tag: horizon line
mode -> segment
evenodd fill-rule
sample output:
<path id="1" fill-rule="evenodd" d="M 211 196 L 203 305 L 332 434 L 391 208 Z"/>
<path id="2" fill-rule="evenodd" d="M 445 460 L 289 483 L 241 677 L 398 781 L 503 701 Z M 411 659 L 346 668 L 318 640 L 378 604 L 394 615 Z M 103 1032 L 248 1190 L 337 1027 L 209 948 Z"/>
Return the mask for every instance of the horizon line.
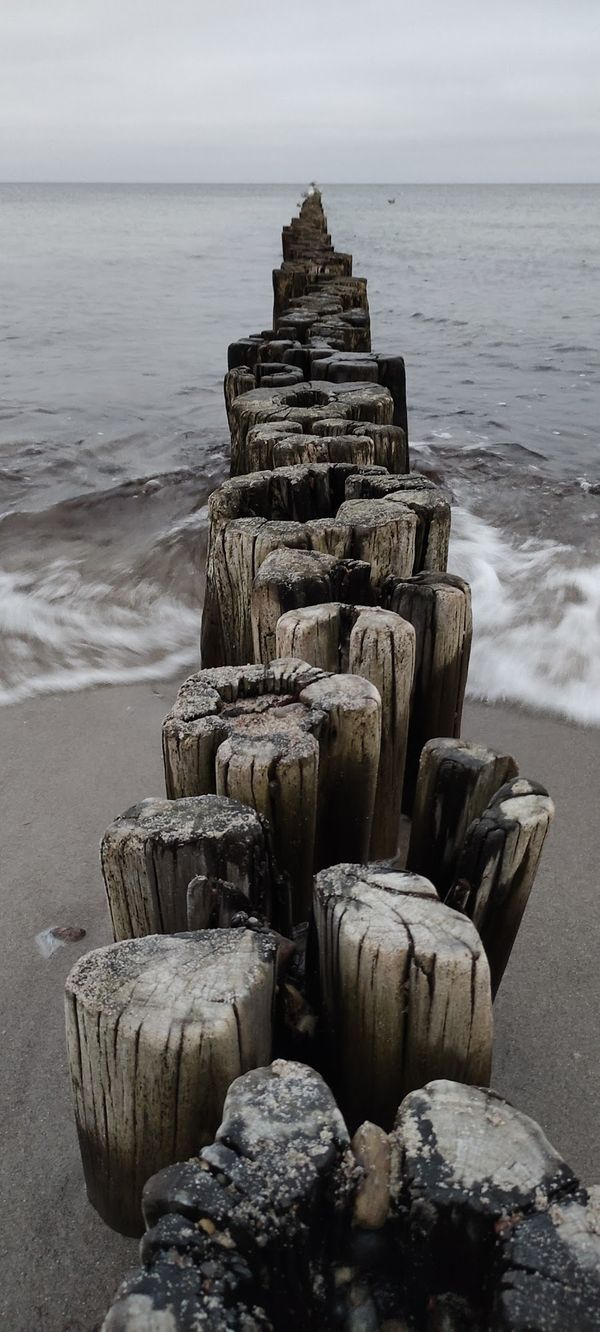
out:
<path id="1" fill-rule="evenodd" d="M 115 179 L 40 179 L 36 178 L 18 179 L 0 178 L 0 185 L 72 185 L 179 186 L 243 186 L 259 188 L 306 188 L 306 181 L 217 180 L 179 180 L 149 179 L 139 180 Z M 594 180 L 474 180 L 461 180 L 347 181 L 323 181 L 317 188 L 352 188 L 363 187 L 386 188 L 425 187 L 508 186 L 512 187 L 583 186 L 600 186 L 600 179 Z"/>

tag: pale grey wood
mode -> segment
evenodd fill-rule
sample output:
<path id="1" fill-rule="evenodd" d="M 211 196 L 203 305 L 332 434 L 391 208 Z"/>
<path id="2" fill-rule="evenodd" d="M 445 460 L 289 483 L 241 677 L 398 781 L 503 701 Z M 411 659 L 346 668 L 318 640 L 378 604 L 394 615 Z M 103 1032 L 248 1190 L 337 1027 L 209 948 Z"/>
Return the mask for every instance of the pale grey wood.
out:
<path id="1" fill-rule="evenodd" d="M 338 434 L 327 436 L 301 434 L 286 437 L 282 436 L 273 444 L 272 455 L 273 467 L 278 467 L 311 463 L 343 462 L 356 464 L 360 466 L 371 465 L 379 462 L 373 440 L 366 435 Z"/>
<path id="2" fill-rule="evenodd" d="M 370 421 L 383 424 L 392 424 L 393 412 L 393 400 L 388 390 L 373 384 L 331 384 L 324 381 L 311 381 L 301 385 L 279 389 L 255 389 L 236 398 L 231 407 L 231 430 L 232 434 L 231 465 L 232 476 L 247 472 L 246 437 L 253 426 L 280 420 L 284 425 L 288 420 L 299 421 L 304 432 L 310 433 L 315 422 L 326 417 L 342 417 L 350 421 Z"/>
<path id="3" fill-rule="evenodd" d="M 427 740 L 436 737 L 459 737 L 472 639 L 471 595 L 469 585 L 457 575 L 422 573 L 407 580 L 388 578 L 382 589 L 382 604 L 410 622 L 414 626 L 416 637 L 415 680 L 408 740 L 403 802 L 405 812 L 412 811 L 421 749 Z"/>
<path id="4" fill-rule="evenodd" d="M 229 1085 L 241 1074 L 271 1059 L 276 945 L 260 933 L 239 929 L 153 936 L 122 942 L 89 953 L 78 961 L 66 981 L 66 1025 L 68 1054 L 76 1120 L 88 1196 L 107 1224 L 129 1235 L 142 1231 L 141 1193 L 146 1180 L 159 1168 L 190 1155 L 214 1138 Z"/>
<path id="5" fill-rule="evenodd" d="M 409 455 L 405 431 L 396 425 L 382 424 L 364 421 L 353 423 L 334 418 L 330 420 L 325 418 L 315 422 L 314 429 L 315 436 L 355 435 L 372 439 L 375 452 L 374 462 L 385 468 L 389 473 L 398 475 L 408 473 L 409 467 Z M 361 489 L 348 491 L 348 498 L 361 497 Z M 371 497 L 371 492 L 367 492 L 366 497 Z"/>
<path id="6" fill-rule="evenodd" d="M 269 819 L 278 867 L 289 874 L 292 885 L 292 909 L 295 922 L 305 920 L 310 902 L 313 867 L 336 861 L 344 852 L 367 859 L 376 791 L 381 730 L 381 702 L 375 686 L 358 676 L 329 675 L 291 657 L 261 666 L 204 670 L 184 683 L 162 729 L 167 794 L 174 798 L 214 791 L 249 804 Z"/>
<path id="7" fill-rule="evenodd" d="M 440 1260 L 452 1261 L 453 1257 L 481 1265 L 484 1278 L 489 1272 L 490 1250 L 505 1224 L 510 1228 L 524 1214 L 547 1207 L 577 1185 L 573 1173 L 548 1141 L 538 1124 L 492 1091 L 446 1079 L 436 1080 L 407 1096 L 400 1108 L 392 1136 L 391 1194 L 393 1202 L 400 1201 L 409 1219 L 418 1217 L 421 1242 L 428 1250 L 431 1273 Z"/>
<path id="8" fill-rule="evenodd" d="M 368 859 L 375 808 L 381 744 L 382 712 L 380 694 L 371 682 L 356 675 L 326 675 L 303 690 L 302 700 L 325 713 L 326 722 L 319 735 L 318 796 L 316 814 L 315 870 L 337 863 L 346 857 L 360 862 Z"/>
<path id="9" fill-rule="evenodd" d="M 315 838 L 319 792 L 320 764 L 319 739 L 303 730 L 305 710 L 301 703 L 287 708 L 277 707 L 261 715 L 261 721 L 247 733 L 234 730 L 220 745 L 215 755 L 215 783 L 218 792 L 251 806 L 268 819 L 273 831 L 274 851 L 281 869 L 289 874 L 292 884 L 292 908 L 295 921 L 306 921 L 310 910 L 315 852 Z"/>
<path id="10" fill-rule="evenodd" d="M 447 899 L 450 904 L 465 912 L 475 923 L 489 958 L 493 995 L 498 991 L 530 895 L 548 830 L 554 815 L 554 806 L 544 786 L 516 777 L 498 791 L 481 817 L 473 822 L 468 832 Z"/>
<path id="11" fill-rule="evenodd" d="M 374 860 L 395 856 L 398 849 L 403 781 L 415 659 L 415 636 L 413 627 L 394 613 L 375 607 L 330 603 L 287 612 L 277 622 L 276 650 L 278 656 L 298 656 L 315 666 L 332 671 L 345 671 L 365 677 L 377 688 L 382 701 L 382 735 L 374 815 L 369 855 Z"/>
<path id="12" fill-rule="evenodd" d="M 346 500 L 337 511 L 336 519 L 337 525 L 347 524 L 350 530 L 349 542 L 346 546 L 346 555 L 367 561 L 371 567 L 371 585 L 374 590 L 380 590 L 385 579 L 391 576 L 402 578 L 410 577 L 414 568 L 417 522 L 414 514 L 407 506 L 391 505 L 386 500 Z"/>
<path id="13" fill-rule="evenodd" d="M 340 600 L 362 602 L 370 599 L 370 567 L 366 562 L 352 559 L 342 559 L 312 550 L 280 548 L 269 555 L 262 563 L 253 580 L 250 607 L 252 634 L 252 659 L 266 663 L 276 657 L 290 655 L 303 657 L 302 653 L 280 653 L 276 646 L 277 625 L 283 613 L 292 608 Z M 313 662 L 311 656 L 303 659 Z"/>
<path id="14" fill-rule="evenodd" d="M 226 878 L 244 895 L 249 907 L 266 916 L 271 915 L 274 871 L 268 830 L 254 811 L 242 803 L 207 794 L 189 798 L 169 800 L 150 798 L 132 807 L 110 825 L 101 840 L 101 862 L 114 936 L 118 940 L 158 933 L 168 933 L 188 928 L 187 894 L 189 882 L 200 873 L 216 879 Z"/>
<path id="15" fill-rule="evenodd" d="M 224 394 L 227 418 L 230 420 L 232 404 L 239 395 L 254 389 L 257 383 L 255 372 L 246 365 L 241 365 L 233 369 L 228 370 L 224 378 Z"/>
<path id="16" fill-rule="evenodd" d="M 343 502 L 347 479 L 359 470 L 354 463 L 293 466 L 230 479 L 210 495 L 206 584 L 201 637 L 202 665 L 208 667 L 224 664 L 244 664 L 254 659 L 251 613 L 252 585 L 262 564 L 271 552 L 283 547 L 317 550 L 338 560 L 359 559 L 361 549 L 371 556 L 371 585 L 375 588 L 387 572 L 411 573 L 417 519 L 407 510 L 397 513 L 379 501 L 359 501 L 348 506 Z M 370 476 L 382 469 L 365 468 Z"/>
<path id="17" fill-rule="evenodd" d="M 510 755 L 499 754 L 482 746 L 451 738 L 438 738 L 428 741 L 422 749 L 418 773 L 407 862 L 407 869 L 425 876 L 433 882 L 441 898 L 445 899 L 455 876 L 457 862 L 462 850 L 467 830 L 474 819 L 479 818 L 500 787 L 518 774 L 517 764 Z"/>
<path id="18" fill-rule="evenodd" d="M 386 1129 L 390 1127 L 403 1096 L 432 1077 L 452 1077 L 468 1083 L 486 1083 L 489 1079 L 492 1045 L 492 1019 L 489 968 L 478 933 L 467 919 L 443 906 L 427 879 L 380 868 L 346 864 L 321 872 L 315 878 L 314 915 L 319 958 L 321 1009 L 330 1071 L 342 1111 L 351 1128 L 368 1118 Z"/>
<path id="19" fill-rule="evenodd" d="M 401 505 L 406 506 L 416 515 L 417 527 L 413 573 L 424 571 L 443 572 L 447 569 L 448 553 L 451 523 L 451 510 L 448 500 L 441 490 L 428 478 L 413 473 L 406 476 L 377 476 L 359 475 L 347 478 L 346 491 L 348 498 L 369 498 L 388 501 L 392 506 Z"/>
<path id="20" fill-rule="evenodd" d="M 253 427 L 248 433 L 246 440 L 246 454 L 249 472 L 272 469 L 274 465 L 274 452 L 280 440 L 288 440 L 298 435 L 302 436 L 302 427 L 299 422 L 289 421 L 282 425 L 277 422 L 267 423 Z M 305 460 L 300 459 L 290 459 L 290 462 Z"/>

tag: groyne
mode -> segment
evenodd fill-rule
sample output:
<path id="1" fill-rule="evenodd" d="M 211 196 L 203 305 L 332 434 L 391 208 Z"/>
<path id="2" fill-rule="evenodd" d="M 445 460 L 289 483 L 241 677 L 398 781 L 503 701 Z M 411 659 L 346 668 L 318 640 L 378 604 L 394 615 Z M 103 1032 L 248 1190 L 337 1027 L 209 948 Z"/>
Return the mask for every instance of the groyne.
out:
<path id="1" fill-rule="evenodd" d="M 223 393 L 231 432 L 231 478 L 211 495 L 201 670 L 184 682 L 162 728 L 166 799 L 147 799 L 117 818 L 102 839 L 102 865 L 116 943 L 80 958 L 67 980 L 67 1042 L 87 1195 L 108 1224 L 128 1234 L 142 1233 L 140 1270 L 125 1282 L 105 1320 L 105 1332 L 199 1328 L 500 1329 L 593 1328 L 600 1311 L 600 1245 L 597 1198 L 584 1190 L 535 1124 L 488 1090 L 492 1053 L 493 1005 L 531 891 L 553 808 L 547 791 L 518 772 L 516 759 L 460 739 L 472 629 L 469 586 L 447 569 L 451 506 L 431 479 L 411 471 L 403 357 L 373 353 L 366 283 L 332 244 L 319 192 L 312 191 L 283 235 L 283 264 L 274 274 L 273 327 L 230 345 Z"/>

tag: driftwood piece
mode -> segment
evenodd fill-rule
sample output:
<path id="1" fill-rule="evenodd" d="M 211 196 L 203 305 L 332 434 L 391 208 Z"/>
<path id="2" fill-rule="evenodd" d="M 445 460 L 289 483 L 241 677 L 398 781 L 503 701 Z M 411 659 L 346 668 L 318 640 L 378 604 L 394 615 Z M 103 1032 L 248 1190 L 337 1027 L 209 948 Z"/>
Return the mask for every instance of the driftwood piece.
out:
<path id="1" fill-rule="evenodd" d="M 462 850 L 467 831 L 473 820 L 479 818 L 500 787 L 518 774 L 517 765 L 511 756 L 497 753 L 484 747 L 449 738 L 437 738 L 427 742 L 421 751 L 406 868 L 411 871 L 425 876 L 433 882 L 440 896 L 444 901 L 454 880 L 457 862 Z"/>
<path id="2" fill-rule="evenodd" d="M 393 400 L 387 390 L 372 384 L 330 384 L 325 381 L 311 381 L 301 385 L 279 389 L 257 389 L 238 397 L 232 405 L 231 414 L 232 447 L 231 458 L 231 475 L 241 475 L 247 473 L 246 440 L 248 432 L 256 425 L 277 421 L 283 424 L 290 420 L 300 422 L 304 432 L 311 433 L 311 427 L 316 421 L 325 417 L 341 417 L 351 421 L 370 421 L 383 424 L 392 424 Z"/>
<path id="3" fill-rule="evenodd" d="M 280 869 L 290 874 L 294 920 L 305 920 L 310 906 L 313 868 L 336 862 L 344 848 L 357 859 L 367 859 L 375 802 L 381 731 L 381 702 L 375 686 L 358 676 L 328 675 L 296 659 L 282 659 L 263 666 L 202 671 L 185 682 L 162 729 L 167 793 L 171 798 L 214 791 L 247 803 L 267 817 L 272 830 L 275 854 Z"/>
<path id="4" fill-rule="evenodd" d="M 348 672 L 366 677 L 377 688 L 382 702 L 382 735 L 375 807 L 369 856 L 373 860 L 394 856 L 397 852 L 406 748 L 414 670 L 415 636 L 412 626 L 395 614 L 376 607 L 331 603 L 287 612 L 278 620 L 276 635 L 276 656 L 297 656 L 325 670 Z"/>
<path id="5" fill-rule="evenodd" d="M 278 656 L 292 655 L 302 657 L 301 653 L 281 653 L 276 646 L 276 630 L 279 619 L 286 611 L 315 604 L 341 600 L 360 603 L 370 599 L 370 567 L 365 561 L 341 559 L 315 551 L 282 548 L 275 551 L 264 560 L 253 581 L 251 600 L 252 654 L 254 660 L 266 663 Z M 302 659 L 320 665 L 309 656 Z"/>
<path id="6" fill-rule="evenodd" d="M 115 940 L 151 935 L 188 929 L 187 891 L 190 881 L 200 874 L 216 879 L 226 879 L 244 896 L 248 908 L 270 918 L 275 874 L 267 826 L 253 810 L 236 801 L 211 793 L 194 798 L 169 800 L 147 799 L 132 807 L 110 825 L 103 837 L 101 845 L 102 868 Z"/>
<path id="7" fill-rule="evenodd" d="M 197 1150 L 200 1145 L 213 1140 L 229 1085 L 243 1072 L 270 1061 L 275 980 L 276 943 L 260 933 L 237 929 L 170 935 L 155 935 L 123 942 L 90 952 L 78 961 L 66 981 L 66 1018 L 67 1044 L 78 1134 L 88 1197 L 108 1225 L 131 1235 L 141 1232 L 141 1192 L 147 1178 L 158 1169 Z"/>
<path id="8" fill-rule="evenodd" d="M 428 880 L 386 869 L 344 864 L 322 872 L 315 878 L 314 915 L 318 947 L 321 1008 L 330 1071 L 346 1121 L 354 1128 L 365 1118 L 389 1129 L 402 1096 L 432 1076 L 457 1077 L 466 1082 L 487 1083 L 490 1074 L 492 1025 L 489 967 L 475 928 L 464 930 L 465 918 L 445 908 Z"/>
<path id="9" fill-rule="evenodd" d="M 477 927 L 489 959 L 493 994 L 498 990 L 530 895 L 545 840 L 554 812 L 553 803 L 544 787 L 517 777 L 498 790 L 484 813 L 470 827 L 456 869 L 455 877 L 446 899 L 450 905 L 465 912 Z"/>
<path id="10" fill-rule="evenodd" d="M 421 750 L 428 739 L 441 736 L 453 738 L 460 736 L 460 732 L 472 637 L 472 617 L 470 587 L 464 580 L 452 575 L 422 573 L 408 580 L 388 579 L 383 586 L 381 601 L 384 606 L 394 611 L 413 625 L 416 635 L 415 681 L 408 740 L 403 802 L 405 813 L 412 810 Z"/>

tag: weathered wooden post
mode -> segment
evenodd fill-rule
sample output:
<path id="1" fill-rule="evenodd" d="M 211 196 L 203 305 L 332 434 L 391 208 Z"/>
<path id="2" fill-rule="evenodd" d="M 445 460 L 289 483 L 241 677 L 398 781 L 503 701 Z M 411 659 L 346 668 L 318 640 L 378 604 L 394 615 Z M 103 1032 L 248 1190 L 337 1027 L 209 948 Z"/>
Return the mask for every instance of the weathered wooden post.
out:
<path id="1" fill-rule="evenodd" d="M 249 477 L 231 479 L 213 492 L 209 504 L 209 533 L 205 601 L 202 626 L 202 665 L 244 664 L 251 661 L 262 631 L 252 632 L 252 595 L 261 566 L 269 554 L 284 547 L 314 550 L 341 560 L 362 560 L 370 565 L 371 598 L 379 597 L 384 581 L 390 576 L 410 578 L 414 567 L 418 519 L 410 507 L 375 499 L 345 500 L 345 486 L 359 470 L 354 464 L 313 464 L 253 473 Z M 263 594 L 264 582 L 258 582 L 256 615 L 268 616 L 264 633 L 273 634 L 278 615 L 291 607 L 289 603 L 276 607 L 276 592 Z"/>
<path id="2" fill-rule="evenodd" d="M 276 656 L 298 656 L 315 666 L 332 671 L 343 671 L 366 677 L 377 689 L 382 701 L 382 736 L 375 808 L 369 855 L 372 860 L 395 856 L 398 848 L 404 768 L 414 671 L 415 637 L 413 626 L 394 614 L 378 608 L 332 602 L 287 612 L 278 620 L 276 634 Z"/>
<path id="3" fill-rule="evenodd" d="M 513 1332 L 580 1326 L 568 1296 L 570 1314 L 564 1322 L 561 1285 L 566 1273 L 554 1264 L 556 1256 L 549 1245 L 545 1259 L 551 1258 L 552 1267 L 545 1271 L 540 1251 L 531 1250 L 527 1283 L 522 1284 L 522 1316 L 510 1321 L 496 1321 L 494 1287 L 502 1300 L 502 1287 L 509 1293 L 504 1309 L 516 1311 L 521 1300 L 509 1297 L 515 1275 L 506 1269 L 506 1242 L 536 1214 L 545 1216 L 571 1194 L 574 1201 L 578 1181 L 535 1122 L 491 1091 L 446 1080 L 436 1080 L 407 1096 L 401 1105 L 391 1139 L 391 1213 L 405 1220 L 413 1259 L 410 1274 L 418 1326 L 426 1314 L 426 1302 L 432 1290 L 450 1289 L 467 1300 L 467 1308 L 480 1306 L 479 1326 Z M 539 1304 L 537 1298 L 546 1276 L 551 1278 Z M 573 1268 L 566 1283 L 573 1292 Z M 577 1232 L 571 1259 L 576 1262 Z M 561 1310 L 555 1322 L 554 1310 Z"/>
<path id="4" fill-rule="evenodd" d="M 336 862 L 345 851 L 358 860 L 367 859 L 375 804 L 381 736 L 381 701 L 376 688 L 360 676 L 328 675 L 296 659 L 271 661 L 270 665 L 202 671 L 186 680 L 162 729 L 167 795 L 173 799 L 215 791 L 249 805 L 269 818 L 278 868 L 288 873 L 292 884 L 292 907 L 295 921 L 305 920 L 310 906 L 313 869 Z"/>
<path id="5" fill-rule="evenodd" d="M 450 504 L 444 495 L 430 480 L 415 473 L 405 476 L 365 475 L 349 477 L 346 487 L 347 498 L 368 498 L 387 501 L 392 506 L 399 505 L 407 507 L 414 513 L 417 520 L 413 574 L 423 571 L 444 572 L 447 566 L 451 519 Z"/>
<path id="6" fill-rule="evenodd" d="M 187 886 L 198 874 L 228 881 L 244 895 L 248 909 L 270 918 L 278 906 L 273 894 L 275 876 L 268 827 L 254 810 L 243 804 L 212 793 L 197 797 L 173 800 L 147 799 L 129 809 L 108 827 L 101 842 L 102 868 L 115 940 L 119 940 L 151 934 L 176 932 L 188 928 Z"/>
<path id="7" fill-rule="evenodd" d="M 248 433 L 254 426 L 277 421 L 285 425 L 288 420 L 299 422 L 304 433 L 314 433 L 312 428 L 318 420 L 333 417 L 354 421 L 367 421 L 391 425 L 393 416 L 393 400 L 387 390 L 372 384 L 331 384 L 325 381 L 310 381 L 292 387 L 256 389 L 237 397 L 231 407 L 231 426 L 232 436 L 231 475 L 241 475 L 248 472 L 246 441 Z"/>
<path id="8" fill-rule="evenodd" d="M 422 573 L 406 580 L 388 579 L 382 589 L 382 604 L 410 622 L 416 631 L 415 681 L 407 750 L 403 808 L 407 813 L 412 810 L 420 756 L 424 744 L 431 738 L 442 736 L 454 738 L 460 735 L 462 715 L 472 637 L 472 620 L 470 587 L 464 580 L 449 574 Z"/>
<path id="9" fill-rule="evenodd" d="M 521 778 L 515 778 L 497 791 L 482 816 L 471 824 L 456 868 L 454 880 L 446 899 L 449 904 L 465 912 L 474 922 L 482 939 L 490 965 L 493 995 L 498 990 L 527 904 L 554 809 L 553 803 L 544 787 Z"/>
<path id="10" fill-rule="evenodd" d="M 159 1168 L 197 1152 L 199 1146 L 211 1141 L 218 1126 L 227 1090 L 238 1075 L 270 1061 L 277 945 L 272 939 L 248 930 L 237 929 L 153 936 L 118 943 L 86 954 L 74 966 L 66 982 L 66 1024 L 68 1053 L 76 1120 L 88 1197 L 107 1224 L 127 1235 L 142 1233 L 141 1196 L 145 1181 Z"/>
<path id="11" fill-rule="evenodd" d="M 517 775 L 517 765 L 511 756 L 498 754 L 481 746 L 450 738 L 436 738 L 427 742 L 423 748 L 419 765 L 406 869 L 425 876 L 433 882 L 440 896 L 444 900 L 454 880 L 457 862 L 462 851 L 467 831 L 474 819 L 479 818 L 500 787 Z"/>
<path id="12" fill-rule="evenodd" d="M 326 1037 L 328 1069 L 344 1115 L 353 1129 L 365 1118 L 389 1129 L 400 1101 L 405 1094 L 433 1076 L 452 1077 L 470 1083 L 488 1083 L 491 1065 L 492 1022 L 489 968 L 476 930 L 457 912 L 448 912 L 427 879 L 379 868 L 345 864 L 324 871 L 315 878 L 314 905 L 322 1020 Z"/>
<path id="13" fill-rule="evenodd" d="M 293 655 L 303 657 L 301 653 L 281 653 L 276 647 L 276 631 L 281 615 L 289 610 L 332 601 L 369 602 L 371 593 L 370 566 L 363 560 L 341 559 L 312 550 L 289 548 L 275 549 L 262 563 L 253 581 L 250 608 L 251 616 L 253 661 L 266 663 L 278 656 Z M 305 657 L 311 664 L 322 665 Z"/>

